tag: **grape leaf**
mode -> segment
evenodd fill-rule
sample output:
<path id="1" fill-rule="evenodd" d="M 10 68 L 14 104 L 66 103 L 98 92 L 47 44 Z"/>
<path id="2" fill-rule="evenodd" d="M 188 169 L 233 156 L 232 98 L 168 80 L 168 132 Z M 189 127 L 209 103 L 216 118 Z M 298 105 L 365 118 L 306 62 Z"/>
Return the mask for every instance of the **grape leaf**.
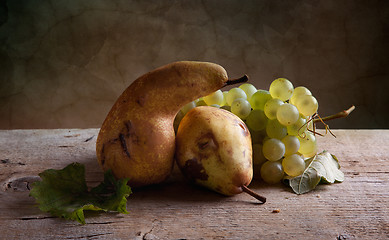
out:
<path id="1" fill-rule="evenodd" d="M 302 175 L 295 177 L 285 177 L 283 182 L 291 187 L 296 194 L 301 194 L 306 193 L 316 188 L 317 185 L 321 183 L 331 183 L 340 182 L 344 181 L 344 176 L 343 172 L 339 170 L 340 166 L 338 160 L 335 156 L 331 154 L 327 151 L 323 151 L 323 152 L 307 160 L 306 163 L 307 166 L 305 170 Z"/>
<path id="2" fill-rule="evenodd" d="M 103 211 L 116 211 L 120 213 L 128 213 L 126 209 L 127 198 L 131 193 L 131 188 L 127 185 L 128 179 L 124 179 L 116 180 L 111 171 L 104 172 L 104 181 L 89 191 L 85 179 L 85 166 L 79 163 L 73 163 L 60 170 L 48 169 L 39 174 L 42 180 L 33 183 L 30 195 L 34 197 L 39 205 L 39 207 L 42 211 L 47 212 L 55 216 L 80 222 L 81 224 L 85 224 L 84 210 Z"/>

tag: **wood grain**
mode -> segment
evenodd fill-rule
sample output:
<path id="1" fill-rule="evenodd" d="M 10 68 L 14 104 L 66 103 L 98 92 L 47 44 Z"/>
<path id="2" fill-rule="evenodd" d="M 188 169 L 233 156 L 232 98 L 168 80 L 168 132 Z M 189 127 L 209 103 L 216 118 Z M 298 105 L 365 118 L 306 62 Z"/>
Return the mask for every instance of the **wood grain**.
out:
<path id="1" fill-rule="evenodd" d="M 60 169 L 72 162 L 85 163 L 88 186 L 95 186 L 102 180 L 103 174 L 97 163 L 95 153 L 95 145 L 98 129 L 62 129 L 60 130 L 0 130 L 0 239 L 385 239 L 389 238 L 389 130 L 333 130 L 337 138 L 328 135 L 319 139 L 319 148 L 328 150 L 338 157 L 346 178 L 343 183 L 331 185 L 321 185 L 312 192 L 297 196 L 287 187 L 281 184 L 270 186 L 256 180 L 249 187 L 267 198 L 267 202 L 261 205 L 253 198 L 246 194 L 241 194 L 231 197 L 225 197 L 199 187 L 188 184 L 177 169 L 165 183 L 158 185 L 135 190 L 128 200 L 127 208 L 130 213 L 126 215 L 113 213 L 87 213 L 86 225 L 55 218 L 40 211 L 35 205 L 34 199 L 29 196 L 30 183 L 38 179 L 37 174 L 48 168 Z"/>

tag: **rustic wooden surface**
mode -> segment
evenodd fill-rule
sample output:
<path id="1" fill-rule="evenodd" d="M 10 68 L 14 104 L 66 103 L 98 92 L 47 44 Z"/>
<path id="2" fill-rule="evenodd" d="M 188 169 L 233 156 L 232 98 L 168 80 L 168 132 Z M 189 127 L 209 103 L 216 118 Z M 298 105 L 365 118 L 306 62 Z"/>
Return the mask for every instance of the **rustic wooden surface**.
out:
<path id="1" fill-rule="evenodd" d="M 34 204 L 34 199 L 29 196 L 29 183 L 38 179 L 37 173 L 49 168 L 60 169 L 72 162 L 79 162 L 86 165 L 86 178 L 90 186 L 97 185 L 103 178 L 102 172 L 97 164 L 95 154 L 95 145 L 98 129 L 65 129 L 61 130 L 20 130 L 0 131 L 0 239 L 389 239 L 389 130 L 334 130 L 337 139 L 328 135 L 319 139 L 319 148 L 328 150 L 339 158 L 346 179 L 343 183 L 331 185 L 322 185 L 310 193 L 299 195 L 292 193 L 290 189 L 282 185 L 270 186 L 258 181 L 252 181 L 251 188 L 267 197 L 267 203 L 261 205 L 247 194 L 241 194 L 231 197 L 225 197 L 207 190 L 187 184 L 177 170 L 165 184 L 137 190 L 129 197 L 127 207 L 129 214 L 103 213 L 87 214 L 86 225 L 52 217 L 40 211 Z"/>

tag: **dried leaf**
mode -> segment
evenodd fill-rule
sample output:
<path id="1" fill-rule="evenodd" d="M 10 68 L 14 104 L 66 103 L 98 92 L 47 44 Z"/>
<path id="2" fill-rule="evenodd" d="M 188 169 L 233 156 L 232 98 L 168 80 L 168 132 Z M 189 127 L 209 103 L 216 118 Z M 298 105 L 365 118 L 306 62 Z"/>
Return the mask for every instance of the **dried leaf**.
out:
<path id="1" fill-rule="evenodd" d="M 339 170 L 340 166 L 338 160 L 335 156 L 331 154 L 327 151 L 323 151 L 323 152 L 307 160 L 306 161 L 307 166 L 303 174 L 299 176 L 295 177 L 286 177 L 283 182 L 291 187 L 295 193 L 300 194 L 306 193 L 316 188 L 317 185 L 321 183 L 330 183 L 341 182 L 344 180 L 344 176 L 343 172 Z"/>

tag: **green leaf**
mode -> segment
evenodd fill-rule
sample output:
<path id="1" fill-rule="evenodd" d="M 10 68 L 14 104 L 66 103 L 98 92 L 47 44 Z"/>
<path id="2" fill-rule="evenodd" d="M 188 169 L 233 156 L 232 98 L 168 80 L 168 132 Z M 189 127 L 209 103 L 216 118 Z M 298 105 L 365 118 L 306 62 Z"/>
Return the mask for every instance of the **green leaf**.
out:
<path id="1" fill-rule="evenodd" d="M 73 163 L 60 170 L 48 169 L 39 174 L 42 180 L 33 183 L 30 193 L 36 200 L 41 210 L 49 213 L 55 216 L 78 221 L 83 224 L 85 224 L 84 210 L 101 211 L 116 211 L 120 213 L 128 213 L 126 209 L 127 198 L 131 193 L 131 188 L 127 185 L 128 179 L 124 179 L 116 180 L 111 171 L 104 172 L 104 181 L 99 185 L 89 191 L 85 180 L 85 169 L 84 165 L 77 163 Z"/>
<path id="2" fill-rule="evenodd" d="M 344 176 L 343 172 L 339 170 L 340 166 L 338 160 L 335 156 L 331 154 L 327 151 L 323 151 L 323 152 L 305 161 L 307 166 L 303 174 L 299 176 L 295 177 L 288 177 L 284 178 L 284 182 L 292 188 L 295 193 L 300 194 L 306 193 L 316 188 L 317 185 L 321 183 L 330 183 L 340 182 L 344 181 Z"/>

